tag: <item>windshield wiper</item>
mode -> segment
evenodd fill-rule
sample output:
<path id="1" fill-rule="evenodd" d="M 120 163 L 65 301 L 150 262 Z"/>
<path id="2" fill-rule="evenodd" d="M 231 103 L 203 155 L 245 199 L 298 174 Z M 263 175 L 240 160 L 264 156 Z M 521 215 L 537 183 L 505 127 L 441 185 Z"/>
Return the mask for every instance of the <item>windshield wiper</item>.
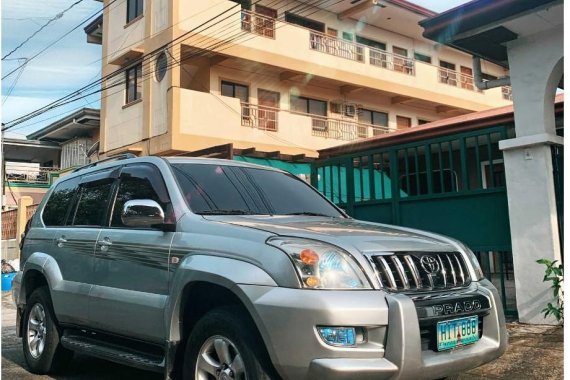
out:
<path id="1" fill-rule="evenodd" d="M 283 215 L 301 215 L 314 216 L 333 217 L 335 216 L 333 216 L 321 213 L 312 212 L 308 211 L 303 211 L 301 212 L 297 212 L 287 213 Z"/>
<path id="2" fill-rule="evenodd" d="M 257 213 L 249 210 L 229 209 L 215 209 L 213 210 L 206 210 L 198 212 L 195 214 L 204 215 L 260 215 Z"/>

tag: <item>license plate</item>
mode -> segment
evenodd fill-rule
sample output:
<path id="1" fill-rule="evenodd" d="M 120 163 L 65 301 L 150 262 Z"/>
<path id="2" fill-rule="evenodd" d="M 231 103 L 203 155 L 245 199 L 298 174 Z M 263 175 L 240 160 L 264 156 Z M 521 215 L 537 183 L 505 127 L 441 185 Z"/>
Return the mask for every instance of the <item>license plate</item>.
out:
<path id="1" fill-rule="evenodd" d="M 437 325 L 437 348 L 439 352 L 474 343 L 479 340 L 478 316 L 470 316 L 470 317 L 438 322 Z"/>

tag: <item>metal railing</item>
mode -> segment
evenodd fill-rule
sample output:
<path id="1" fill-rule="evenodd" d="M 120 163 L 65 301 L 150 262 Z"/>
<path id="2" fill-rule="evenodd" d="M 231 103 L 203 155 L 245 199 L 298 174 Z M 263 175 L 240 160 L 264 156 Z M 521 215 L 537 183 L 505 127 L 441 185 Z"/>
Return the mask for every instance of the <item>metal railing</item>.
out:
<path id="1" fill-rule="evenodd" d="M 254 105 L 247 103 L 241 103 L 241 112 L 242 116 L 241 121 L 242 126 L 246 126 L 269 131 L 278 131 L 278 115 L 280 110 L 276 108 L 264 106 Z"/>
<path id="2" fill-rule="evenodd" d="M 438 76 L 439 82 L 453 86 L 458 87 L 472 91 L 483 92 L 475 86 L 473 76 L 468 74 L 457 72 L 457 71 L 441 67 L 438 67 Z"/>
<path id="3" fill-rule="evenodd" d="M 382 50 L 373 48 L 369 48 L 369 64 L 380 67 L 394 71 L 399 72 L 410 75 L 415 75 L 415 61 L 414 59 L 395 54 Z"/>
<path id="4" fill-rule="evenodd" d="M 501 87 L 502 95 L 503 99 L 511 101 L 513 100 L 512 95 L 512 87 L 510 86 L 503 86 Z"/>
<path id="5" fill-rule="evenodd" d="M 29 167 L 25 166 L 19 167 L 15 166 L 11 166 L 6 169 L 5 179 L 11 183 L 45 184 L 50 184 L 49 173 L 57 173 L 60 169 L 56 167 Z"/>
<path id="6" fill-rule="evenodd" d="M 344 58 L 359 62 L 364 62 L 364 46 L 324 34 L 315 32 L 310 32 L 310 48 L 321 52 Z"/>
<path id="7" fill-rule="evenodd" d="M 250 11 L 242 10 L 241 17 L 241 29 L 245 31 L 249 32 L 265 37 L 275 39 L 275 28 L 276 19 L 266 16 Z"/>
<path id="8" fill-rule="evenodd" d="M 376 125 L 361 123 L 356 121 L 335 119 L 331 119 L 323 117 L 312 116 L 312 135 L 320 137 L 351 141 L 357 139 L 380 135 L 389 132 L 389 128 Z"/>

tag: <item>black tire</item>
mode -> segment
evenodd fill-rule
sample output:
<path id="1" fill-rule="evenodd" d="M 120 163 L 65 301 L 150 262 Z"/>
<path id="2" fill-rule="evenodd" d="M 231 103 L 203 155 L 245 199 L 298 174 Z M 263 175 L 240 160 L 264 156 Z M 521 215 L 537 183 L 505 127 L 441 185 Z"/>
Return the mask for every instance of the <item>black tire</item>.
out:
<path id="1" fill-rule="evenodd" d="M 184 357 L 183 368 L 183 380 L 195 380 L 196 367 L 199 353 L 204 348 L 213 340 L 226 339 L 232 344 L 228 350 L 234 355 L 234 363 L 237 355 L 241 355 L 244 370 L 247 375 L 247 380 L 276 380 L 280 378 L 274 370 L 261 338 L 249 316 L 241 309 L 237 307 L 222 307 L 210 311 L 199 320 L 194 327 L 187 341 Z M 244 378 L 239 371 L 233 374 L 240 380 Z M 209 376 L 208 378 L 216 379 L 215 377 Z M 212 354 L 216 356 L 215 349 Z M 231 367 L 225 369 L 231 371 Z"/>
<path id="2" fill-rule="evenodd" d="M 64 368 L 73 356 L 73 352 L 62 347 L 60 343 L 60 332 L 54 314 L 50 295 L 47 287 L 41 287 L 33 291 L 33 292 L 27 301 L 22 322 L 24 356 L 31 372 L 37 374 L 44 374 L 56 372 Z M 37 312 L 43 311 L 44 317 L 42 327 L 37 327 L 42 330 L 43 342 L 43 349 L 39 351 L 39 345 L 33 344 L 34 347 L 30 348 L 29 338 L 37 335 L 37 330 L 33 330 L 29 327 L 30 315 L 34 309 L 33 319 L 37 322 Z"/>

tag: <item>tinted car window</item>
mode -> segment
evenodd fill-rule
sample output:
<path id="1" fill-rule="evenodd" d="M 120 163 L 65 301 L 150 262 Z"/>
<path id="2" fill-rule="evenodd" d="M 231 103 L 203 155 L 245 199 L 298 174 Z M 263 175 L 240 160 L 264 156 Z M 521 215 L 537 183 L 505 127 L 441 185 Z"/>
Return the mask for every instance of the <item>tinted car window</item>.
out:
<path id="1" fill-rule="evenodd" d="M 77 192 L 77 188 L 79 180 L 77 177 L 73 179 L 64 181 L 56 185 L 56 186 L 47 203 L 43 211 L 42 217 L 43 221 L 46 226 L 61 226 L 65 224 L 65 220 L 69 209 Z"/>
<path id="2" fill-rule="evenodd" d="M 270 170 L 244 167 L 203 164 L 173 164 L 174 171 L 187 201 L 193 212 L 200 214 L 277 214 L 281 215 L 292 214 L 313 214 L 340 217 L 339 211 L 318 193 L 301 180 L 291 175 Z"/>
<path id="3" fill-rule="evenodd" d="M 113 210 L 111 225 L 113 227 L 125 227 L 121 219 L 121 215 L 124 203 L 130 200 L 143 199 L 148 199 L 156 201 L 163 209 L 165 213 L 165 221 L 171 219 L 172 209 L 165 184 L 160 173 L 155 167 L 148 165 L 136 165 L 124 167 L 120 177 L 119 188 Z"/>
<path id="4" fill-rule="evenodd" d="M 72 224 L 76 226 L 101 226 L 107 210 L 109 197 L 113 184 L 113 179 L 105 179 L 94 182 L 87 183 L 80 186 L 80 194 L 78 204 Z"/>

